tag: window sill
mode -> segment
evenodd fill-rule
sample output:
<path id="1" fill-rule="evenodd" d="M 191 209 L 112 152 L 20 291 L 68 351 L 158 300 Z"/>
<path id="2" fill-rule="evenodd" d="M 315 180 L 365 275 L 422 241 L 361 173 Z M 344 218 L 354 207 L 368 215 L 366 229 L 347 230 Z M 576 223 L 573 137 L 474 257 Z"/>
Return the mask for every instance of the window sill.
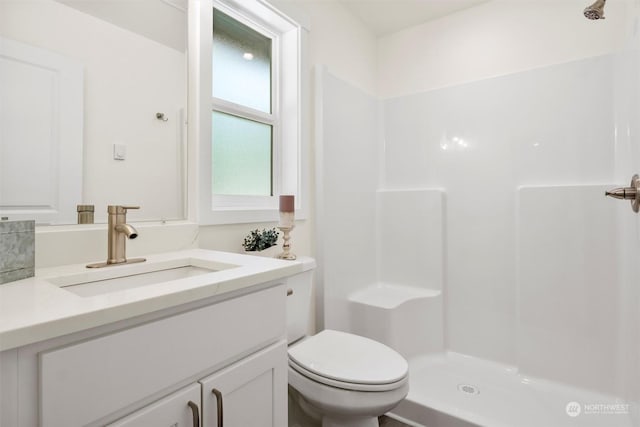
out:
<path id="1" fill-rule="evenodd" d="M 254 209 L 217 209 L 212 211 L 211 220 L 207 221 L 206 225 L 244 224 L 245 223 L 261 223 L 268 222 L 277 223 L 280 218 L 278 209 L 266 209 L 262 210 Z M 302 210 L 298 210 L 295 212 L 296 220 L 306 220 L 306 213 Z"/>

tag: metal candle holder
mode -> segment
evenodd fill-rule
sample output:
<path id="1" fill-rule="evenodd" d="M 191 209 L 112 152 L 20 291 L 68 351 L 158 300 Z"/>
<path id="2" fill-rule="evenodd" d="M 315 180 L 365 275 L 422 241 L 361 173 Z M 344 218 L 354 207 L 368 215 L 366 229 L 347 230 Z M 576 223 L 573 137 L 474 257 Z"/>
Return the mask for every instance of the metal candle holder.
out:
<path id="1" fill-rule="evenodd" d="M 295 225 L 289 226 L 277 226 L 283 233 L 283 252 L 276 256 L 280 259 L 291 260 L 296 260 L 296 255 L 290 252 L 290 233 L 294 226 Z"/>

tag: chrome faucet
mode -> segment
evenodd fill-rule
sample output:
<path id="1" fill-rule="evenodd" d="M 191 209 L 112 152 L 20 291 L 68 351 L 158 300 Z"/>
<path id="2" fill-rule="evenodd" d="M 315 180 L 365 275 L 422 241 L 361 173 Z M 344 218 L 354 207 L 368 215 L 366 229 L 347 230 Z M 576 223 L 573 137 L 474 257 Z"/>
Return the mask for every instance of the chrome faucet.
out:
<path id="1" fill-rule="evenodd" d="M 128 209 L 139 209 L 139 206 L 131 206 L 109 205 L 107 210 L 108 212 L 108 254 L 106 263 L 100 263 L 88 264 L 86 268 L 99 268 L 113 265 L 135 263 L 144 262 L 145 258 L 140 258 L 126 259 L 126 238 L 133 239 L 137 238 L 138 234 L 134 227 L 126 223 L 126 214 Z"/>

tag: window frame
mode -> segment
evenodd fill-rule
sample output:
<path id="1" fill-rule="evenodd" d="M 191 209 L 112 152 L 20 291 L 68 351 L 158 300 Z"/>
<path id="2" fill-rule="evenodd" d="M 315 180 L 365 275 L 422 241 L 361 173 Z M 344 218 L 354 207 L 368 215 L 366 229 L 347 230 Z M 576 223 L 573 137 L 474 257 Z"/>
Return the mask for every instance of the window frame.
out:
<path id="1" fill-rule="evenodd" d="M 190 94 L 198 99 L 197 116 L 199 122 L 196 127 L 199 138 L 195 155 L 198 165 L 197 182 L 198 204 L 198 222 L 202 224 L 221 224 L 274 221 L 278 219 L 278 194 L 296 194 L 297 219 L 305 216 L 301 201 L 303 183 L 301 169 L 302 152 L 301 139 L 301 39 L 302 27 L 263 1 L 259 0 L 200 0 L 197 19 L 199 38 L 193 60 L 198 62 L 197 75 L 191 77 L 197 79 L 198 83 Z M 271 114 L 212 96 L 212 85 L 213 7 L 272 39 L 272 105 Z M 214 195 L 212 191 L 212 130 L 211 126 L 213 110 L 271 125 L 272 128 L 272 196 L 250 196 Z M 282 119 L 285 115 L 296 119 L 283 123 Z"/>

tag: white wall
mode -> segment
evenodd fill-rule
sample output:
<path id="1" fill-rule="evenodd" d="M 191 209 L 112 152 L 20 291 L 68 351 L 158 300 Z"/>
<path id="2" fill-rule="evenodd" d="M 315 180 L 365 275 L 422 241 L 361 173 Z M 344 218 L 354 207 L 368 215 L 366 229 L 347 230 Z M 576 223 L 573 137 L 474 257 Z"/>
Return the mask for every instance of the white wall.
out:
<path id="1" fill-rule="evenodd" d="M 179 51 L 94 17 L 52 0 L 32 1 L 3 1 L 0 5 L 0 35 L 27 44 L 50 50 L 80 62 L 84 68 L 84 119 L 83 200 L 77 200 L 76 204 L 95 204 L 97 222 L 106 222 L 106 206 L 110 204 L 132 204 L 141 206 L 140 212 L 130 212 L 132 220 L 184 219 L 179 138 L 182 127 L 177 113 L 186 105 L 186 59 L 184 50 Z M 113 159 L 113 143 L 126 144 L 127 159 L 119 162 Z M 170 120 L 164 123 L 156 119 L 155 112 L 164 112 Z"/>
<path id="2" fill-rule="evenodd" d="M 121 28 L 131 31 L 179 51 L 185 51 L 187 44 L 187 37 L 185 13 L 186 13 L 187 0 L 170 1 L 158 0 L 140 0 L 124 2 L 108 1 L 59 0 L 54 0 L 68 5 L 73 8 L 113 24 Z M 150 15 L 154 19 L 149 19 Z"/>
<path id="3" fill-rule="evenodd" d="M 334 75 L 371 95 L 376 94 L 376 73 L 377 41 L 372 32 L 344 6 L 339 1 L 331 0 L 272 0 L 271 3 L 302 23 L 306 23 L 309 30 L 309 48 L 308 52 L 309 64 L 312 71 L 316 65 L 324 65 Z"/>
<path id="4" fill-rule="evenodd" d="M 476 7 L 386 36 L 379 39 L 378 74 L 378 94 L 383 98 L 405 95 L 564 62 L 611 52 L 624 44 L 628 18 L 627 9 L 633 0 L 610 1 L 606 5 L 605 20 L 591 21 L 584 18 L 582 11 L 588 2 L 580 0 L 495 0 Z"/>

